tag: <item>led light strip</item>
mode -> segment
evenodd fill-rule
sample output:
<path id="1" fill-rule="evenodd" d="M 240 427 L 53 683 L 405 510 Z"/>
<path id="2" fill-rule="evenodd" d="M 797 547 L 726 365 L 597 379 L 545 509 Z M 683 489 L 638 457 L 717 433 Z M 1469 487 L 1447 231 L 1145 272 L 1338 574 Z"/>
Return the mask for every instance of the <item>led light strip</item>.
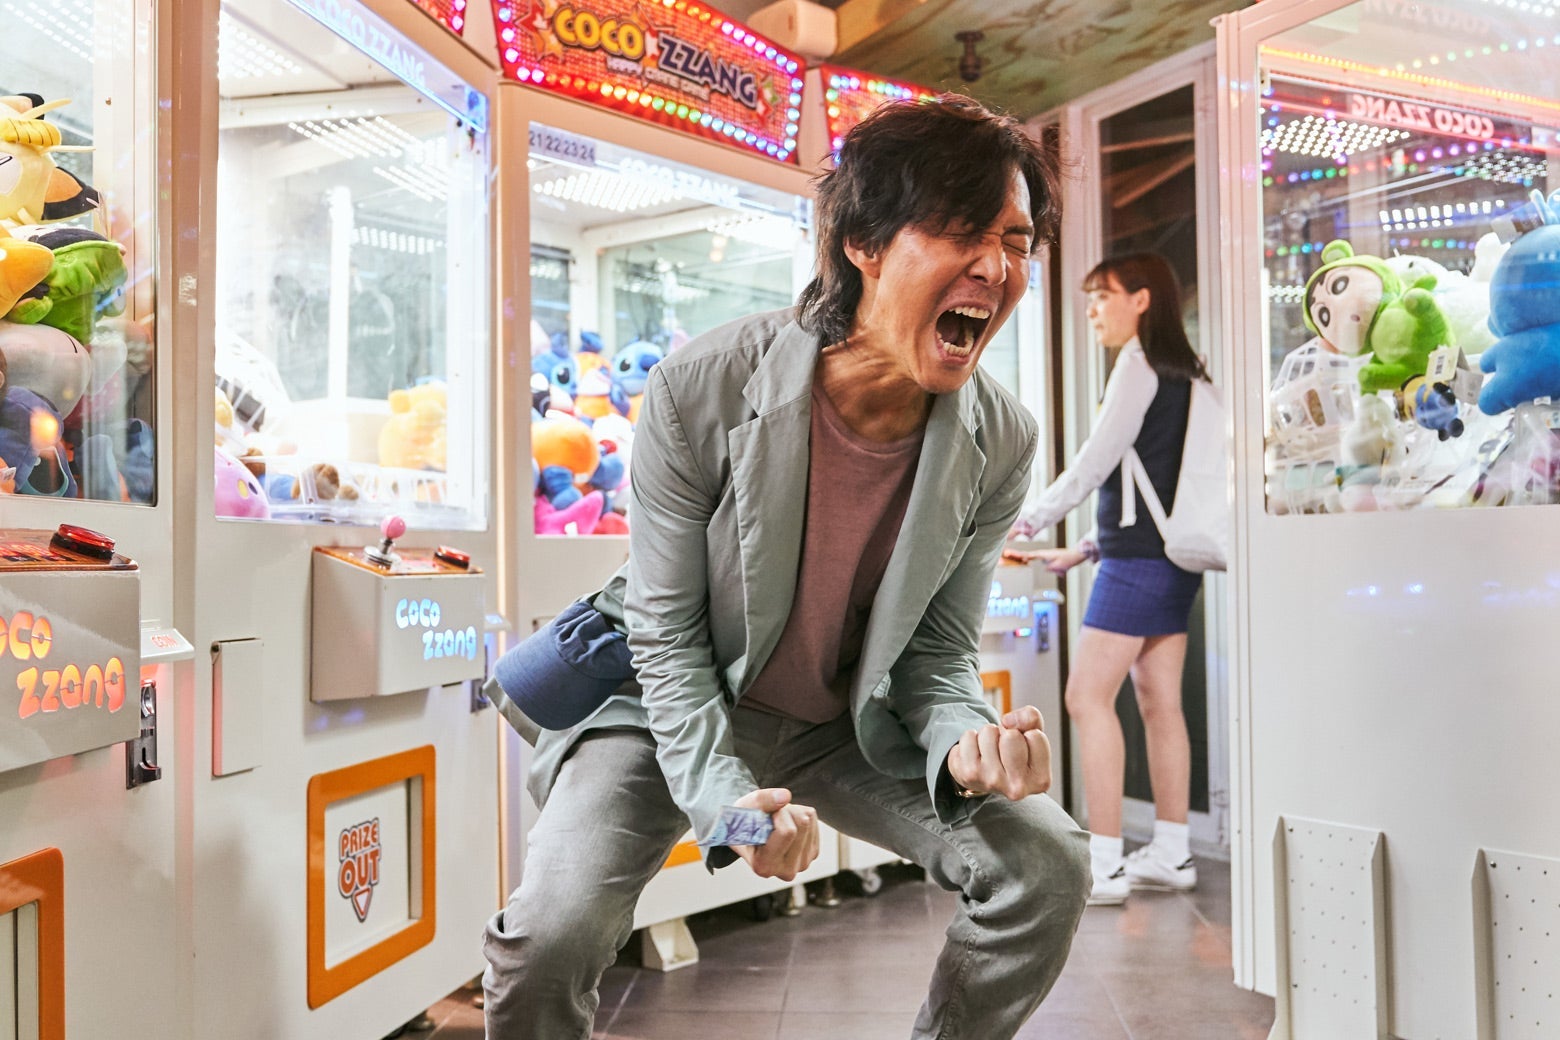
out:
<path id="1" fill-rule="evenodd" d="M 410 153 L 416 158 L 421 159 L 425 150 L 423 141 L 380 116 L 370 117 L 348 117 L 295 121 L 287 124 L 294 132 L 317 141 L 350 158 L 400 158 Z"/>
<path id="2" fill-rule="evenodd" d="M 1437 87 L 1468 95 L 1491 99 L 1506 103 L 1515 102 L 1560 114 L 1560 102 L 1511 91 L 1497 90 L 1402 70 L 1395 70 L 1380 66 L 1298 51 L 1293 51 L 1262 45 L 1259 49 L 1263 55 L 1351 72 L 1365 73 L 1385 79 L 1397 80 L 1423 86 Z M 1556 44 L 1560 46 L 1560 36 L 1555 36 Z"/>
<path id="3" fill-rule="evenodd" d="M 32 27 L 47 37 L 53 45 L 63 49 L 89 63 L 94 60 L 90 45 L 93 35 L 92 19 L 71 5 L 62 3 L 46 5 L 21 5 L 7 0 L 3 9 L 8 16 Z M 15 43 L 16 35 L 13 31 L 8 42 Z"/>
<path id="4" fill-rule="evenodd" d="M 762 247 L 777 250 L 786 250 L 792 248 L 800 241 L 801 233 L 797 225 L 791 220 L 771 214 L 745 214 L 714 221 L 707 225 L 706 229 L 710 234 L 722 235 Z"/>
<path id="5" fill-rule="evenodd" d="M 1262 132 L 1261 144 L 1265 154 L 1277 152 L 1318 157 L 1345 157 L 1359 151 L 1377 148 L 1411 136 L 1407 131 L 1399 128 L 1307 115 L 1302 119 L 1279 124 L 1277 117 L 1270 117 L 1268 126 Z"/>
<path id="6" fill-rule="evenodd" d="M 1505 208 L 1505 200 L 1485 200 L 1481 203 L 1461 203 L 1442 205 L 1399 207 L 1380 210 L 1378 214 L 1383 231 L 1407 231 L 1451 226 L 1458 221 L 1483 220 Z"/>
<path id="7" fill-rule="evenodd" d="M 685 196 L 660 184 L 633 179 L 611 171 L 593 170 L 583 171 L 535 185 L 533 190 L 539 194 L 565 201 L 572 202 L 620 213 L 630 212 L 684 200 Z"/>

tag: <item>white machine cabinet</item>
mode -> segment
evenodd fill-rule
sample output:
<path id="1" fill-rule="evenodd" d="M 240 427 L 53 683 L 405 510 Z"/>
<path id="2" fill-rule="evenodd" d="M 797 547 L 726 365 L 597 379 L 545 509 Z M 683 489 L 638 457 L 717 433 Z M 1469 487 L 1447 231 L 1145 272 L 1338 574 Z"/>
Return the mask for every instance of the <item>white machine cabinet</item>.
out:
<path id="1" fill-rule="evenodd" d="M 1560 767 L 1550 745 L 1560 717 L 1548 647 L 1560 617 L 1552 579 L 1557 556 L 1556 415 L 1547 400 L 1560 394 L 1560 214 L 1556 210 L 1560 29 L 1554 5 L 1438 0 L 1412 3 L 1270 0 L 1219 21 L 1223 314 L 1234 432 L 1233 653 L 1235 971 L 1240 984 L 1280 994 L 1275 1036 L 1509 1037 L 1556 1036 L 1560 1023 L 1545 979 L 1560 978 L 1560 954 L 1541 909 L 1557 903 L 1550 877 L 1560 876 Z M 1319 956 L 1305 944 L 1325 930 L 1350 956 Z M 1365 1011 L 1339 1032 L 1346 997 Z M 1350 967 L 1351 987 L 1320 983 Z M 1481 364 L 1497 373 L 1481 390 Z"/>
<path id="2" fill-rule="evenodd" d="M 498 607 L 496 469 L 504 452 L 493 418 L 514 393 L 495 355 L 504 287 L 495 272 L 497 198 L 503 189 L 492 117 L 496 80 L 491 39 L 461 40 L 465 4 L 395 0 L 233 0 L 189 10 L 180 31 L 191 44 L 179 65 L 181 158 L 176 226 L 202 229 L 181 312 L 180 386 L 189 406 L 191 536 L 180 548 L 191 560 L 197 690 L 184 738 L 193 755 L 184 795 L 193 976 L 186 1008 L 196 1035 L 295 1038 L 387 1035 L 481 972 L 480 928 L 497 905 L 497 716 L 476 692 L 487 660 L 488 613 Z"/>
<path id="3" fill-rule="evenodd" d="M 156 103 L 174 22 L 172 8 L 134 0 L 66 0 L 45 8 L 10 12 L 0 83 L 0 492 L 0 872 L 0 1036 L 38 1040 L 115 1035 L 130 1021 L 148 1035 L 178 1037 L 181 956 L 178 943 L 176 784 L 185 764 L 174 732 L 192 678 L 176 583 L 172 341 L 162 317 L 174 279 L 164 277 L 171 248 L 162 202 L 169 140 Z"/>

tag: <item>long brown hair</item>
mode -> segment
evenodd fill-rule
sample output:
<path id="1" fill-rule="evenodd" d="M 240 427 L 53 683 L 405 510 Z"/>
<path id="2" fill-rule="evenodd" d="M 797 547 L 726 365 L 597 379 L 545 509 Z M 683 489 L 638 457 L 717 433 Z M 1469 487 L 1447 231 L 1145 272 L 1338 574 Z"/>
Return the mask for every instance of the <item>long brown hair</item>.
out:
<path id="1" fill-rule="evenodd" d="M 1158 253 L 1142 252 L 1108 258 L 1097 265 L 1084 277 L 1083 288 L 1085 292 L 1108 288 L 1112 276 L 1128 294 L 1147 289 L 1150 297 L 1149 307 L 1138 321 L 1138 337 L 1148 363 L 1160 377 L 1181 380 L 1210 379 L 1205 367 L 1187 337 L 1181 315 L 1181 291 L 1177 277 L 1167 260 Z"/>

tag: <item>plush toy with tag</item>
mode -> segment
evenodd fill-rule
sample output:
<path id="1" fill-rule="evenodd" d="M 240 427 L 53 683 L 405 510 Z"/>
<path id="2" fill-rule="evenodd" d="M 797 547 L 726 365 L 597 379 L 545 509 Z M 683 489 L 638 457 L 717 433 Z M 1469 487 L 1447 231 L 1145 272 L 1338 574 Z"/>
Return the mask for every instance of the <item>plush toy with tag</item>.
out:
<path id="1" fill-rule="evenodd" d="M 1480 367 L 1490 375 L 1479 396 L 1479 409 L 1491 416 L 1542 397 L 1560 398 L 1560 190 L 1546 199 L 1535 190 L 1532 203 L 1538 224 L 1515 240 L 1497 266 L 1490 284 L 1489 328 L 1499 339 L 1480 356 Z"/>
<path id="2" fill-rule="evenodd" d="M 1308 280 L 1305 295 L 1305 319 L 1308 327 L 1337 352 L 1353 356 L 1369 352 L 1372 356 L 1359 372 L 1360 388 L 1367 393 L 1385 389 L 1396 391 L 1412 377 L 1424 375 L 1431 353 L 1441 346 L 1455 345 L 1450 327 L 1434 296 L 1435 275 L 1423 272 L 1406 290 L 1397 274 L 1378 257 L 1355 253 L 1348 241 L 1336 240 L 1323 249 L 1323 265 Z"/>

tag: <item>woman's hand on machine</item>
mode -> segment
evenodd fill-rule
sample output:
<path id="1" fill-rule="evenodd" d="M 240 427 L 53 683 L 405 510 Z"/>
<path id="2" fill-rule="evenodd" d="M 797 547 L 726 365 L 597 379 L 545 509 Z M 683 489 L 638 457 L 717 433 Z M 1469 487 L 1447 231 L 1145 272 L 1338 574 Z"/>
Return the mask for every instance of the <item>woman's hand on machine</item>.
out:
<path id="1" fill-rule="evenodd" d="M 782 788 L 757 790 L 735 802 L 738 808 L 754 808 L 771 815 L 774 830 L 763 846 L 733 846 L 733 850 L 746 861 L 759 877 L 773 877 L 790 883 L 818 857 L 820 842 L 817 814 L 813 807 L 792 803 L 790 790 Z"/>
<path id="2" fill-rule="evenodd" d="M 1000 725 L 988 725 L 967 731 L 949 753 L 946 765 L 954 781 L 965 795 L 1000 794 L 1013 801 L 1048 790 L 1051 784 L 1051 749 L 1043 728 L 1043 719 L 1038 707 L 1026 706 L 1003 715 Z"/>
<path id="3" fill-rule="evenodd" d="M 1062 575 L 1074 567 L 1091 558 L 1088 553 L 1078 548 L 1057 548 L 1036 550 L 1022 554 L 1027 558 L 1023 562 L 1033 559 L 1039 559 L 1051 573 Z"/>

